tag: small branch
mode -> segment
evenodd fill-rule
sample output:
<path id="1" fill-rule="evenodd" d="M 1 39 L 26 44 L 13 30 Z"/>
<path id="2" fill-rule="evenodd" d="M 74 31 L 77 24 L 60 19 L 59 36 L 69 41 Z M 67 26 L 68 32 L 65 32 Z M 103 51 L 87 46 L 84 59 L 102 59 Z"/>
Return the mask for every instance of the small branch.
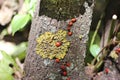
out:
<path id="1" fill-rule="evenodd" d="M 120 42 L 120 41 L 115 41 L 113 42 L 113 41 L 109 43 L 109 44 L 102 48 L 102 49 L 98 54 L 93 60 L 91 63 L 93 66 L 95 63 L 95 62 L 100 54 L 101 52 L 102 54 L 103 50 L 107 48 L 113 44 L 119 44 Z M 103 59 L 103 58 L 102 57 L 102 59 Z"/>

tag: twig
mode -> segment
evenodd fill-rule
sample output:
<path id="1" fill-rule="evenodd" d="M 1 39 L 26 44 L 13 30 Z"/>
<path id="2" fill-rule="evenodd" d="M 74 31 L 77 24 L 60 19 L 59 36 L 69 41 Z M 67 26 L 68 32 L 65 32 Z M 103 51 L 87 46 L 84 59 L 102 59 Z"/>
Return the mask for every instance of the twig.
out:
<path id="1" fill-rule="evenodd" d="M 102 51 L 103 53 L 103 50 L 107 48 L 113 44 L 117 44 L 120 43 L 120 41 L 115 41 L 113 42 L 113 41 L 109 43 L 109 44 L 102 48 L 102 49 L 98 54 L 93 60 L 91 63 L 93 66 L 95 63 L 95 62 L 100 54 Z"/>

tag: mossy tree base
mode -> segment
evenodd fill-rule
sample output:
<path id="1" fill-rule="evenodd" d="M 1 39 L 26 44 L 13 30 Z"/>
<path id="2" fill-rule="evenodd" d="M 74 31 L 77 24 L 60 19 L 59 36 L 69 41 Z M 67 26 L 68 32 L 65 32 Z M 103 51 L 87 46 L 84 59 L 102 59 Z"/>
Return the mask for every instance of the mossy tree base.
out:
<path id="1" fill-rule="evenodd" d="M 40 11 L 39 15 L 42 16 L 40 15 L 45 15 L 54 19 L 61 20 L 65 20 L 75 17 L 80 15 L 78 14 L 84 14 L 85 10 L 85 7 L 83 5 L 85 1 L 86 0 L 42 0 L 41 3 L 40 7 Z"/>
<path id="2" fill-rule="evenodd" d="M 36 54 L 36 49 L 35 49 L 37 44 L 36 40 L 38 37 L 46 32 L 50 32 L 55 33 L 60 30 L 68 31 L 67 30 L 67 25 L 70 20 L 69 18 L 72 18 L 73 13 L 71 14 L 67 14 L 69 15 L 68 17 L 64 16 L 60 19 L 53 17 L 46 15 L 50 12 L 47 12 L 43 14 L 39 15 L 39 12 L 43 12 L 42 11 L 43 10 L 39 8 L 43 5 L 40 5 L 41 0 L 40 0 L 38 0 L 37 5 L 37 6 L 34 18 L 32 22 L 32 25 L 29 38 L 29 47 L 27 52 L 27 56 L 25 62 L 25 75 L 23 79 L 24 80 L 66 80 L 67 77 L 70 77 L 71 79 L 72 80 L 88 80 L 88 78 L 85 74 L 84 69 L 84 60 L 86 49 L 86 43 L 88 39 L 88 35 L 90 27 L 92 17 L 93 5 L 93 4 L 90 6 L 87 5 L 89 4 L 85 2 L 83 6 L 85 7 L 85 11 L 83 15 L 78 12 L 74 13 L 74 15 L 78 15 L 76 17 L 77 21 L 75 22 L 71 28 L 72 33 L 73 32 L 72 36 L 68 36 L 66 37 L 69 42 L 70 42 L 70 46 L 68 52 L 67 52 L 65 57 L 64 58 L 60 60 L 60 63 L 56 63 L 54 59 L 42 58 L 40 55 Z M 61 65 L 66 62 L 66 61 L 71 63 L 71 65 L 68 70 L 67 69 L 68 75 L 66 76 L 62 76 L 60 73 L 60 65 Z M 58 0 L 50 0 L 52 1 L 56 1 Z M 74 0 L 68 0 L 69 1 L 73 1 Z M 62 16 L 60 13 L 59 16 Z M 63 1 L 63 0 L 59 0 L 59 1 Z M 79 0 L 75 0 L 74 1 L 78 1 Z M 67 0 L 64 0 L 64 1 L 68 1 Z M 67 11 L 64 12 L 68 13 Z M 42 1 L 46 1 L 44 0 L 42 0 Z M 72 5 L 68 6 L 71 7 L 71 6 Z M 52 15 L 52 13 L 49 14 Z M 65 18 L 65 19 L 62 18 L 66 17 Z M 82 36 L 82 38 L 79 37 Z M 74 8 L 76 8 L 75 6 Z M 42 10 L 40 11 L 38 10 Z"/>

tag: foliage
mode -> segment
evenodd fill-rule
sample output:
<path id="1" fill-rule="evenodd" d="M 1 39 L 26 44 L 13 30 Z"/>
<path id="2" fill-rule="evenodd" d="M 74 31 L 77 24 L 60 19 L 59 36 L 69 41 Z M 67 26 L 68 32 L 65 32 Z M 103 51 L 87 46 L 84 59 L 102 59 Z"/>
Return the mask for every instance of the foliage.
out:
<path id="1" fill-rule="evenodd" d="M 11 45 L 13 46 L 6 45 L 10 47 L 13 51 L 9 51 L 9 53 L 5 53 L 8 51 L 0 51 L 0 80 L 15 80 L 13 79 L 14 77 L 12 74 L 16 72 L 16 70 L 19 71 L 18 66 L 19 65 L 15 63 L 17 62 L 13 61 L 17 58 L 20 60 L 23 60 L 25 57 L 26 53 L 27 43 L 25 42 L 20 43 L 22 44 L 16 45 Z M 8 66 L 11 64 L 15 66 L 12 67 Z"/>
<path id="2" fill-rule="evenodd" d="M 28 14 L 18 14 L 14 16 L 11 23 L 12 29 L 12 33 L 14 36 L 14 33 L 21 29 L 25 27 L 25 26 L 31 18 L 32 17 Z"/>
<path id="3" fill-rule="evenodd" d="M 0 45 L 3 44 L 4 44 L 4 47 L 2 49 L 4 48 L 4 50 L 0 51 L 0 80 L 14 80 L 13 72 L 14 74 L 16 71 L 20 73 L 21 73 L 20 75 L 22 76 L 22 70 L 18 71 L 17 70 L 19 69 L 18 66 L 14 60 L 16 60 L 17 57 L 20 61 L 23 60 L 24 60 L 26 53 L 27 46 L 27 42 L 21 42 L 21 43 L 17 45 L 11 42 L 7 42 L 3 40 L 1 41 L 0 41 Z M 3 29 L 0 35 L 0 39 L 2 38 L 3 39 L 5 35 L 11 34 L 11 32 L 13 36 L 17 31 L 21 31 L 19 30 L 26 28 L 24 27 L 28 27 L 26 25 L 32 20 L 33 14 L 33 13 L 35 9 L 36 1 L 38 0 L 25 0 L 22 6 L 22 9 L 19 11 L 18 12 L 15 16 L 14 15 L 12 21 L 11 19 L 10 27 L 12 31 L 12 33 L 9 29 L 9 27 L 4 29 L 4 31 Z M 13 64 L 13 67 L 10 67 L 10 64 Z M 9 49 L 5 48 L 9 46 Z M 21 63 L 20 63 L 21 65 L 23 64 Z M 7 44 L 8 43 L 10 44 Z"/>
<path id="4" fill-rule="evenodd" d="M 96 38 L 97 38 L 96 36 L 97 36 L 98 31 L 101 25 L 102 19 L 104 15 L 102 14 L 98 23 L 96 29 L 92 37 L 92 39 L 91 39 L 90 48 L 89 49 L 91 53 L 93 56 L 96 57 L 100 51 L 100 46 L 99 45 L 100 45 L 100 41 L 98 37 L 98 41 L 97 42 L 99 42 L 95 44 L 94 42 L 97 40 Z M 99 58 L 97 58 L 99 60 Z M 99 36 L 98 36 L 99 37 Z M 98 45 L 99 44 L 99 45 Z"/>
<path id="5" fill-rule="evenodd" d="M 91 62 L 91 64 L 88 63 L 89 68 L 91 65 L 94 66 L 93 72 L 96 71 L 101 70 L 101 68 L 102 64 L 106 64 L 104 63 L 105 59 L 108 60 L 109 58 L 116 61 L 118 58 L 118 54 L 120 53 L 119 42 L 120 44 L 119 38 L 118 36 L 120 27 L 116 27 L 116 25 L 117 17 L 118 16 L 114 15 L 112 16 L 116 16 L 115 18 L 113 17 L 110 22 L 109 24 L 110 24 L 109 26 L 107 25 L 104 33 L 102 33 L 102 37 L 100 38 L 98 35 L 98 31 L 101 26 L 102 23 L 103 25 L 102 21 L 103 15 L 102 15 L 98 23 L 95 31 L 94 32 L 93 34 L 92 32 L 92 36 L 93 37 L 89 36 L 90 41 L 89 39 L 89 45 L 88 43 L 89 49 L 88 47 L 89 51 L 86 51 L 91 53 L 90 54 L 94 57 L 94 58 Z M 90 55 L 89 54 L 88 56 L 89 53 L 86 54 L 88 55 L 87 58 L 89 59 Z M 103 44 L 101 47 L 100 44 Z M 91 35 L 91 31 L 90 34 L 88 35 Z M 100 43 L 101 42 L 103 43 Z"/>
<path id="6" fill-rule="evenodd" d="M 96 57 L 100 51 L 100 47 L 96 44 L 94 44 L 90 46 L 90 51 L 93 56 Z M 99 59 L 98 58 L 98 60 L 99 60 Z"/>
<path id="7" fill-rule="evenodd" d="M 21 43 L 17 45 L 10 42 L 1 41 L 0 44 L 0 50 L 4 51 L 9 55 L 15 58 L 17 57 L 21 60 L 25 58 L 27 46 L 27 42 L 21 42 Z M 5 47 L 2 47 L 3 46 Z M 9 48 L 9 49 L 8 50 L 8 48 Z"/>
<path id="8" fill-rule="evenodd" d="M 34 10 L 35 10 L 35 6 L 36 0 L 25 0 L 24 4 L 23 4 L 25 8 L 26 6 L 26 10 L 27 11 L 23 12 L 23 14 L 21 14 L 19 13 L 14 16 L 12 20 L 10 26 L 11 24 L 12 30 L 12 35 L 16 34 L 14 33 L 24 28 L 27 23 L 32 19 Z"/>
<path id="9" fill-rule="evenodd" d="M 100 45 L 100 36 L 97 34 L 94 41 L 94 44 L 90 46 L 92 38 L 94 34 L 94 31 L 90 31 L 88 35 L 89 37 L 89 39 L 87 45 L 87 50 L 86 54 L 85 63 L 89 63 L 96 57 L 100 50 L 99 43 Z M 97 47 L 96 48 L 96 46 L 97 46 Z"/>
<path id="10" fill-rule="evenodd" d="M 0 80 L 14 80 L 13 76 L 12 75 L 14 72 L 13 68 L 12 68 L 8 65 L 12 64 L 15 68 L 17 66 L 15 62 L 12 58 L 12 57 L 7 54 L 3 51 L 0 51 Z"/>
<path id="11" fill-rule="evenodd" d="M 24 59 L 26 55 L 26 51 L 28 46 L 27 44 L 29 43 L 26 42 L 21 42 L 20 44 L 15 46 L 17 48 L 15 48 L 13 53 L 12 54 L 12 55 L 15 59 L 17 57 L 21 60 L 23 60 Z"/>

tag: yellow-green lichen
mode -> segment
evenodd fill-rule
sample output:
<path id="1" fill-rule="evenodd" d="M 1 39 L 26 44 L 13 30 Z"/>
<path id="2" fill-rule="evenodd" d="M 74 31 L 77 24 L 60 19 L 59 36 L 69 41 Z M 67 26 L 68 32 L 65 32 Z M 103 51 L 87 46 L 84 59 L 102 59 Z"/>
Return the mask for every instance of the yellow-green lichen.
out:
<path id="1" fill-rule="evenodd" d="M 67 32 L 62 30 L 59 30 L 59 31 L 55 33 L 47 32 L 46 32 L 36 39 L 37 43 L 36 48 L 36 53 L 38 54 L 43 58 L 48 58 L 53 59 L 54 58 L 63 59 L 66 54 L 68 50 L 68 48 L 70 44 L 70 43 L 66 38 L 66 36 Z M 62 45 L 58 47 L 54 44 L 57 44 L 55 43 L 59 41 L 62 42 Z"/>

